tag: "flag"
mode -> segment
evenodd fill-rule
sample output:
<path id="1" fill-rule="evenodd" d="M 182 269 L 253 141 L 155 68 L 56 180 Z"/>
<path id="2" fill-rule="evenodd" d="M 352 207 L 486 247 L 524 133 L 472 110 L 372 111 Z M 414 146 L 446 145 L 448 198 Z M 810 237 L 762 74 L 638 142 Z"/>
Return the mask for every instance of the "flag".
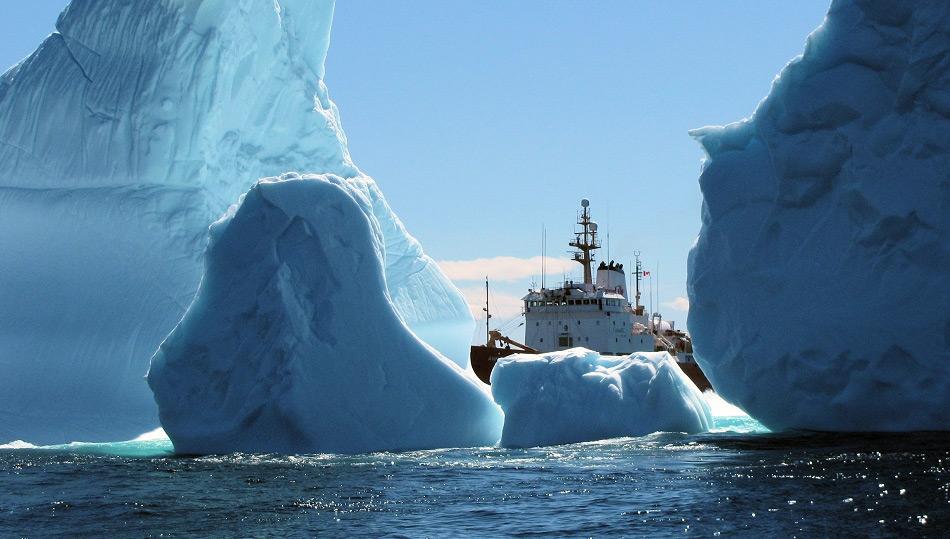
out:
<path id="1" fill-rule="evenodd" d="M 643 277 L 649 277 L 650 273 L 649 271 L 643 271 L 642 274 Z"/>

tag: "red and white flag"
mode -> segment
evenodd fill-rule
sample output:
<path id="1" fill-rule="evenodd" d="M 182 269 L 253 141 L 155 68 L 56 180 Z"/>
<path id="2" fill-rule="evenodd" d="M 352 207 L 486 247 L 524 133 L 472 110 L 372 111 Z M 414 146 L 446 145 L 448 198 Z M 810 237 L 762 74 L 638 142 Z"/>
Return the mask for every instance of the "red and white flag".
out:
<path id="1" fill-rule="evenodd" d="M 650 276 L 650 272 L 648 271 L 643 271 L 642 274 L 643 277 L 648 277 Z"/>

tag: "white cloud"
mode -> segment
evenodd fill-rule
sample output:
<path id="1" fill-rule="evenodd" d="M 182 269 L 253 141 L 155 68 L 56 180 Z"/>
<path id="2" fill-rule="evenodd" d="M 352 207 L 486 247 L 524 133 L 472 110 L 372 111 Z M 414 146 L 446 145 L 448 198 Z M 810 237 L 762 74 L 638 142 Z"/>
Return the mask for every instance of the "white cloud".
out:
<path id="1" fill-rule="evenodd" d="M 454 281 L 482 281 L 486 276 L 493 281 L 518 281 L 541 276 L 541 256 L 524 258 L 505 256 L 498 257 L 467 260 L 454 260 L 438 261 L 439 265 L 449 278 Z M 563 273 L 573 271 L 581 266 L 570 260 L 545 257 L 546 273 L 560 278 Z"/>
<path id="2" fill-rule="evenodd" d="M 669 302 L 665 302 L 662 304 L 666 307 L 676 311 L 687 312 L 689 311 L 689 300 L 684 297 L 676 297 L 673 301 Z"/>

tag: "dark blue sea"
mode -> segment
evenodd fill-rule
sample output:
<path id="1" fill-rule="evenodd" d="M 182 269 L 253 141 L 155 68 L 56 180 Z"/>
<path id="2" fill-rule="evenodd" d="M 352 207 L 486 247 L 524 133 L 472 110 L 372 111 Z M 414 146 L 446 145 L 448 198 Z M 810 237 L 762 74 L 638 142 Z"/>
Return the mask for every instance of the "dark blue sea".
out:
<path id="1" fill-rule="evenodd" d="M 283 456 L 238 454 L 198 458 L 174 456 L 168 440 L 142 440 L 111 444 L 79 444 L 42 448 L 4 446 L 0 451 L 0 537 L 103 536 L 155 537 L 174 536 L 231 537 L 311 536 L 354 537 L 626 536 L 677 537 L 687 536 L 876 537 L 894 536 L 943 537 L 950 535 L 950 435 L 933 433 L 887 435 L 771 434 L 747 418 L 718 418 L 716 432 L 700 435 L 668 434 L 526 450 L 490 448 L 370 454 L 358 456 L 312 455 Z"/>

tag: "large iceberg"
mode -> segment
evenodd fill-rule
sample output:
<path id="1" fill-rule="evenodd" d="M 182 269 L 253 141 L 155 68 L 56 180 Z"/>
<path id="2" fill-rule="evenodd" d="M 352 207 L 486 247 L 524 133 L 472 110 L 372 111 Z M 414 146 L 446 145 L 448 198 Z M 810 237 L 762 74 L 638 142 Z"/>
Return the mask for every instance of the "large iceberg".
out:
<path id="1" fill-rule="evenodd" d="M 204 275 L 193 305 L 153 358 L 148 380 L 158 403 L 162 424 L 179 453 L 224 453 L 236 451 L 359 453 L 368 451 L 494 445 L 501 433 L 502 415 L 482 384 L 415 336 L 406 325 L 387 290 L 384 235 L 366 187 L 338 177 L 288 175 L 259 182 L 212 228 Z"/>
<path id="2" fill-rule="evenodd" d="M 702 394 L 666 352 L 640 352 L 625 356 L 603 356 L 591 350 L 576 348 L 538 355 L 513 355 L 499 360 L 491 374 L 491 385 L 494 398 L 504 411 L 505 418 L 501 444 L 510 447 L 526 447 L 590 441 L 629 436 L 640 436 L 658 431 L 695 433 L 707 431 L 712 423 L 711 411 Z"/>
<path id="3" fill-rule="evenodd" d="M 950 124 L 950 6 L 945 0 L 900 2 L 835 0 L 823 25 L 809 37 L 804 54 L 786 66 L 750 120 L 694 132 L 709 156 L 699 180 L 704 197 L 702 230 L 689 259 L 690 328 L 698 361 L 718 392 L 773 429 L 809 429 L 847 431 L 950 429 Z"/>
<path id="4" fill-rule="evenodd" d="M 56 29 L 33 54 L 0 77 L 0 288 L 0 441 L 18 439 L 39 443 L 128 439 L 158 426 L 156 406 L 144 380 L 148 360 L 191 302 L 199 282 L 208 226 L 259 178 L 293 171 L 335 174 L 362 186 L 385 243 L 387 287 L 394 306 L 416 334 L 464 366 L 474 322 L 463 298 L 396 218 L 373 181 L 361 173 L 350 158 L 337 111 L 322 81 L 334 5 L 332 0 L 73 0 L 57 21 Z"/>

